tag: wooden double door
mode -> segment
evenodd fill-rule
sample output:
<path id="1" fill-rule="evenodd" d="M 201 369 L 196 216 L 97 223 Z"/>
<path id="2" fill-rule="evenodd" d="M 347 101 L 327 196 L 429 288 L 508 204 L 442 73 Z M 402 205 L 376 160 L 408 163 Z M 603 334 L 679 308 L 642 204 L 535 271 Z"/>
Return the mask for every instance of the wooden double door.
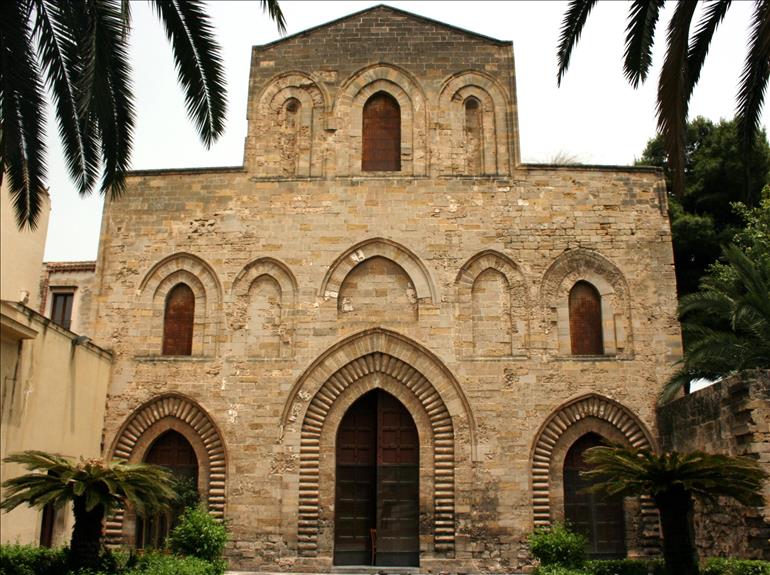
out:
<path id="1" fill-rule="evenodd" d="M 417 431 L 413 419 L 405 408 L 396 398 L 379 389 L 365 394 L 349 408 L 339 427 L 336 446 L 336 488 L 334 564 L 340 565 L 419 566 L 419 444 Z"/>

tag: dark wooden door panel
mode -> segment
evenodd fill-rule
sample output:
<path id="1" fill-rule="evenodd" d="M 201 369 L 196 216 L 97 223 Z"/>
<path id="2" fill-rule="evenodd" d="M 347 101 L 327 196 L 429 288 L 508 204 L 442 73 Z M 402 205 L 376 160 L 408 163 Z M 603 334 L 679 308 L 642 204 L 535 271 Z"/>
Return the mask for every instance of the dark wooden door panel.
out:
<path id="1" fill-rule="evenodd" d="M 409 464 L 383 465 L 378 467 L 378 479 L 377 518 L 378 519 L 376 561 L 377 565 L 404 566 L 419 565 L 419 485 L 417 465 Z"/>
<path id="2" fill-rule="evenodd" d="M 342 420 L 337 437 L 337 473 L 334 563 L 338 565 L 357 565 L 410 566 L 419 564 L 419 442 L 413 420 L 401 403 L 387 393 L 374 390 L 353 404 Z"/>
<path id="3" fill-rule="evenodd" d="M 574 530 L 584 534 L 588 539 L 588 556 L 595 559 L 621 558 L 626 556 L 625 541 L 623 503 L 622 497 L 586 492 L 590 484 L 580 476 L 580 472 L 590 468 L 583 460 L 583 454 L 587 448 L 602 444 L 601 439 L 597 434 L 589 434 L 577 440 L 566 454 L 564 469 L 565 518 Z"/>
<path id="4" fill-rule="evenodd" d="M 376 525 L 376 445 L 377 397 L 373 394 L 367 394 L 354 404 L 345 415 L 338 430 L 336 452 L 337 461 L 336 474 L 337 478 L 336 497 L 335 540 L 334 563 L 338 565 L 364 565 L 372 563 L 372 550 L 371 531 Z"/>

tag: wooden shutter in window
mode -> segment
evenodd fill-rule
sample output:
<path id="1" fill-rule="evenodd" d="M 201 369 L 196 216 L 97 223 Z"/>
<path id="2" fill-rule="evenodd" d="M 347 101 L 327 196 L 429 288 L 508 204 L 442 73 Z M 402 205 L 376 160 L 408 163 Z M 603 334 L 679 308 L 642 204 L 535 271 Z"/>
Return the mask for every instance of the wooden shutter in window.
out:
<path id="1" fill-rule="evenodd" d="M 602 319 L 601 314 L 601 298 L 596 288 L 586 281 L 579 281 L 573 287 L 569 295 L 569 318 L 571 342 L 571 350 L 573 355 L 603 355 Z"/>
<path id="2" fill-rule="evenodd" d="M 64 293 L 54 293 L 53 296 L 51 318 L 53 322 L 67 329 L 70 329 L 71 323 L 74 295 L 71 291 Z"/>
<path id="3" fill-rule="evenodd" d="M 179 283 L 167 295 L 164 319 L 163 355 L 191 355 L 193 334 L 195 298 L 191 288 L 183 283 Z"/>
<path id="4" fill-rule="evenodd" d="M 401 122 L 399 105 L 393 97 L 383 92 L 378 92 L 368 99 L 363 110 L 362 159 L 362 171 L 400 171 L 401 133 Z"/>

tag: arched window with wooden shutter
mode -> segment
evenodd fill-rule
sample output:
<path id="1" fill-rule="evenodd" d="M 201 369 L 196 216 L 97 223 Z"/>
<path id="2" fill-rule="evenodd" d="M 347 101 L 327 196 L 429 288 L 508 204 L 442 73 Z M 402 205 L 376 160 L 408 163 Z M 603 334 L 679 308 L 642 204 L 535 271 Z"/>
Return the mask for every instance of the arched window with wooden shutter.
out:
<path id="1" fill-rule="evenodd" d="M 603 355 L 602 317 L 601 312 L 601 296 L 593 285 L 585 281 L 577 281 L 569 293 L 569 320 L 571 344 L 571 351 L 573 355 Z"/>
<path id="2" fill-rule="evenodd" d="M 377 92 L 368 99 L 363 108 L 362 137 L 362 171 L 401 171 L 401 112 L 398 102 L 390 95 L 384 92 Z"/>
<path id="3" fill-rule="evenodd" d="M 186 283 L 179 283 L 171 289 L 166 299 L 164 318 L 163 343 L 162 355 L 192 355 L 192 348 L 195 306 L 195 297 L 191 288 Z"/>

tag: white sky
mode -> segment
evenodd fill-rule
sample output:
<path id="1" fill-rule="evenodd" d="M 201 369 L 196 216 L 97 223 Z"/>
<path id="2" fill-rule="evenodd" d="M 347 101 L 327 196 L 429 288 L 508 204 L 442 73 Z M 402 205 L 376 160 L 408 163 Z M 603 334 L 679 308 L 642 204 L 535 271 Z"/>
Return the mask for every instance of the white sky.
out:
<path id="1" fill-rule="evenodd" d="M 566 2 L 394 1 L 390 5 L 492 37 L 514 42 L 522 158 L 525 162 L 547 162 L 560 152 L 575 156 L 580 162 L 595 164 L 630 164 L 640 155 L 648 139 L 655 135 L 655 103 L 656 85 L 665 46 L 665 29 L 674 5 L 668 3 L 658 25 L 652 71 L 645 86 L 635 91 L 623 78 L 622 65 L 627 2 L 604 2 L 594 7 L 561 88 L 556 87 L 556 45 Z M 215 1 L 209 7 L 226 64 L 229 109 L 226 134 L 209 150 L 204 149 L 187 117 L 182 94 L 177 85 L 171 51 L 159 22 L 145 2 L 133 2 L 132 61 L 137 114 L 132 169 L 241 165 L 246 127 L 246 108 L 250 47 L 279 39 L 276 28 L 252 1 Z M 96 258 L 101 218 L 102 197 L 79 198 L 63 163 L 54 116 L 48 112 L 48 165 L 52 207 L 45 257 L 46 261 L 89 260 Z M 702 115 L 714 120 L 733 117 L 737 82 L 744 62 L 752 2 L 734 2 L 716 34 L 704 69 L 691 101 L 690 116 Z M 375 1 L 281 1 L 289 35 L 380 3 Z"/>

